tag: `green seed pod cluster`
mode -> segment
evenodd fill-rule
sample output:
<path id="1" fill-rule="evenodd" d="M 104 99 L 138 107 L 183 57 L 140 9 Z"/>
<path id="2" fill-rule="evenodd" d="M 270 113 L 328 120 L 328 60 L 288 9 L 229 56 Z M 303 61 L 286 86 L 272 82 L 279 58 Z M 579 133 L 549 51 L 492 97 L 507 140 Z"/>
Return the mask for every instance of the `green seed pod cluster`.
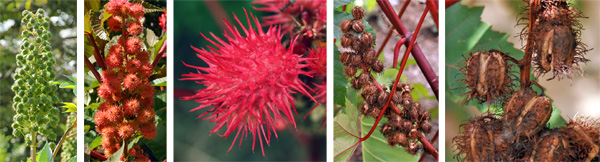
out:
<path id="1" fill-rule="evenodd" d="M 18 67 L 15 72 L 12 90 L 15 94 L 12 107 L 16 113 L 14 117 L 12 127 L 14 136 L 24 136 L 28 145 L 35 146 L 35 141 L 36 135 L 41 135 L 45 136 L 49 139 L 55 139 L 57 135 L 50 129 L 46 127 L 57 127 L 59 120 L 59 115 L 60 111 L 53 105 L 59 101 L 56 95 L 57 87 L 51 83 L 55 78 L 55 73 L 51 70 L 55 62 L 49 41 L 51 35 L 48 29 L 49 25 L 49 20 L 44 14 L 43 9 L 39 9 L 34 13 L 27 11 L 23 11 L 22 16 L 23 29 L 22 36 L 21 53 L 16 55 L 16 62 Z"/>
<path id="2" fill-rule="evenodd" d="M 76 156 L 77 152 L 77 139 L 75 135 L 74 137 L 68 138 L 65 140 L 61 146 L 61 150 L 62 150 L 61 154 L 60 154 L 62 161 L 66 161 Z M 70 113 L 67 119 L 67 124 L 69 125 L 74 122 L 76 121 L 76 113 Z M 77 130 L 75 126 L 70 132 L 66 133 L 66 135 L 70 135 L 74 133 L 76 133 Z"/>

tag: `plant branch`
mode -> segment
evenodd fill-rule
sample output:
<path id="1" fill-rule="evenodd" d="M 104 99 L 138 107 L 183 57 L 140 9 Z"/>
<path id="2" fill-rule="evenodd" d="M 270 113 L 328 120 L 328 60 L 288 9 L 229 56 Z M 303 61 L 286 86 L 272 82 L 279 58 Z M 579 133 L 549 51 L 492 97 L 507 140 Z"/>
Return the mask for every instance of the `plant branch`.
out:
<path id="1" fill-rule="evenodd" d="M 55 158 L 58 151 L 58 150 L 65 140 L 69 138 L 71 136 L 67 136 L 67 132 L 68 134 L 72 129 L 76 127 L 77 120 L 75 118 L 75 121 L 71 125 L 65 132 L 59 141 L 55 148 L 53 153 L 52 158 L 53 159 Z"/>
<path id="2" fill-rule="evenodd" d="M 381 46 L 377 52 L 377 58 L 381 54 L 384 48 L 387 44 L 387 43 L 391 37 L 392 34 L 394 29 L 395 28 L 391 27 L 390 28 L 387 35 L 386 36 Z M 398 18 L 401 18 L 407 7 L 410 1 L 411 0 L 407 0 L 403 5 L 400 12 L 399 11 Z"/>
<path id="3" fill-rule="evenodd" d="M 103 69 L 101 70 L 106 70 L 106 67 L 104 63 L 104 59 L 100 52 L 99 47 L 98 47 L 92 34 L 93 33 L 86 33 L 86 34 L 89 38 L 94 48 L 94 56 L 96 60 L 96 61 L 100 66 Z"/>
<path id="4" fill-rule="evenodd" d="M 530 87 L 531 82 L 530 81 L 531 59 L 532 55 L 532 48 L 534 40 L 533 39 L 533 27 L 534 27 L 533 23 L 535 22 L 537 14 L 536 9 L 539 1 L 535 0 L 531 0 L 533 1 L 529 1 L 529 10 L 528 35 L 526 47 L 524 56 L 519 65 L 520 69 L 521 87 L 522 88 Z"/>
<path id="5" fill-rule="evenodd" d="M 436 131 L 436 133 L 432 139 L 433 140 L 429 140 L 433 143 L 435 143 L 436 139 L 437 140 L 439 133 L 439 131 L 440 130 Z M 419 160 L 419 162 L 423 161 L 427 154 L 428 153 L 424 152 Z"/>
<path id="6" fill-rule="evenodd" d="M 393 68 L 397 68 L 397 61 L 399 56 L 399 52 L 402 45 L 406 42 L 406 38 L 403 38 L 401 39 L 397 42 L 395 47 L 394 50 L 393 67 Z"/>
<path id="7" fill-rule="evenodd" d="M 37 147 L 36 138 L 36 132 L 31 132 L 31 137 L 32 145 L 30 147 L 30 157 L 32 162 L 36 162 L 36 145 Z"/>
<path id="8" fill-rule="evenodd" d="M 100 160 L 101 161 L 106 161 L 108 158 L 94 151 L 90 151 L 90 154 L 91 156 L 96 158 Z"/>
<path id="9" fill-rule="evenodd" d="M 166 50 L 167 42 L 168 41 L 164 41 L 162 46 L 154 60 L 151 67 L 152 67 L 153 70 L 157 65 L 158 63 L 161 59 Z"/>
<path id="10" fill-rule="evenodd" d="M 419 139 L 418 137 L 419 141 L 423 144 L 425 150 L 433 156 L 437 161 L 438 157 L 438 153 L 434 146 L 420 133 L 418 133 Z"/>
<path id="11" fill-rule="evenodd" d="M 428 6 L 430 10 L 429 10 L 433 20 L 434 20 L 435 24 L 436 24 L 436 28 L 439 29 L 439 25 L 438 21 L 439 17 L 438 10 L 438 3 L 440 3 L 436 0 L 427 0 L 426 2 L 427 8 Z"/>
<path id="12" fill-rule="evenodd" d="M 439 84 L 439 79 L 435 72 L 431 66 L 428 62 L 421 49 L 417 43 L 414 43 L 414 48 L 410 49 L 417 63 L 432 89 L 437 99 L 438 98 Z M 393 9 L 389 1 L 377 0 L 377 2 L 380 7 L 385 14 L 387 18 L 391 21 L 393 25 L 398 32 L 403 35 L 407 35 L 408 31 L 404 27 L 400 21 L 398 17 L 395 16 Z"/>
<path id="13" fill-rule="evenodd" d="M 99 73 L 98 72 L 92 64 L 87 57 L 84 56 L 85 65 L 87 66 L 96 78 L 100 84 L 101 82 L 102 84 L 102 78 L 101 78 Z"/>

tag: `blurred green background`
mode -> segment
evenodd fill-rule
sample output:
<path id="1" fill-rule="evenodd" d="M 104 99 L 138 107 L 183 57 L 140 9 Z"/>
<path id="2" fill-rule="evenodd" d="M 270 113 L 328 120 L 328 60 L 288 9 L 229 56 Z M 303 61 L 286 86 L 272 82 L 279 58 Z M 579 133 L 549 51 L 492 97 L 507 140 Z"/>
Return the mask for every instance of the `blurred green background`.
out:
<path id="1" fill-rule="evenodd" d="M 0 161 L 25 161 L 29 154 L 29 149 L 25 144 L 23 137 L 13 137 L 11 125 L 14 113 L 12 107 L 12 100 L 14 93 L 10 90 L 13 83 L 13 74 L 16 69 L 15 56 L 20 52 L 19 48 L 21 41 L 20 35 L 22 30 L 21 25 L 21 12 L 26 9 L 34 12 L 39 8 L 44 9 L 51 22 L 49 29 L 53 36 L 50 42 L 52 46 L 56 62 L 54 68 L 56 75 L 56 80 L 60 80 L 64 81 L 69 80 L 63 75 L 75 76 L 76 70 L 76 12 L 77 8 L 75 0 L 59 1 L 61 0 L 14 0 L 10 1 L 6 0 L 0 0 Z M 57 135 L 57 139 L 53 140 L 56 144 L 68 126 L 64 124 L 66 122 L 68 113 L 63 113 L 61 113 L 59 127 L 52 128 Z M 75 97 L 72 90 L 60 88 L 57 94 L 62 102 L 75 102 Z M 38 151 L 39 151 L 46 141 L 38 144 Z M 63 112 L 67 109 L 60 108 L 61 103 L 55 105 Z M 55 160 L 60 160 L 60 151 Z"/>
<path id="2" fill-rule="evenodd" d="M 192 81 L 179 81 L 183 73 L 196 72 L 196 69 L 185 67 L 181 62 L 196 66 L 208 66 L 196 56 L 196 52 L 190 47 L 205 48 L 209 43 L 199 33 L 207 35 L 211 32 L 224 40 L 223 28 L 219 25 L 224 25 L 223 18 L 227 19 L 233 26 L 239 28 L 239 26 L 233 17 L 235 13 L 243 24 L 247 27 L 244 8 L 259 18 L 272 13 L 264 13 L 253 10 L 251 1 L 228 1 L 224 2 L 214 1 L 174 1 L 174 54 L 169 56 L 174 59 L 174 142 L 174 156 L 176 161 L 213 161 L 217 160 L 238 161 L 324 161 L 326 157 L 326 149 L 325 128 L 319 129 L 323 123 L 324 105 L 317 108 L 306 120 L 301 120 L 314 105 L 312 101 L 303 97 L 297 97 L 296 104 L 299 115 L 295 115 L 297 130 L 290 126 L 286 129 L 277 131 L 279 138 L 272 138 L 269 146 L 265 145 L 265 156 L 263 158 L 257 138 L 255 152 L 252 151 L 252 141 L 251 134 L 246 138 L 240 148 L 238 146 L 239 138 L 232 150 L 227 153 L 233 139 L 233 134 L 228 138 L 218 137 L 224 130 L 214 134 L 208 133 L 216 125 L 205 120 L 196 119 L 200 114 L 204 113 L 207 109 L 192 112 L 188 111 L 200 105 L 193 101 L 183 101 L 180 97 L 191 95 L 197 90 L 204 87 Z"/>

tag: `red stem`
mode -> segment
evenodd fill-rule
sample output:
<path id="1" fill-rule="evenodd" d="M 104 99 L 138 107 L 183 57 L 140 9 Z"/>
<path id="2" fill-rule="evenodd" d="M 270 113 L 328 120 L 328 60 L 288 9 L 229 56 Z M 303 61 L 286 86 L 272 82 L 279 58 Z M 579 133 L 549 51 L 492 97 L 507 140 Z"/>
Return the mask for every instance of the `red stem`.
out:
<path id="1" fill-rule="evenodd" d="M 164 41 L 163 44 L 163 45 L 159 51 L 159 52 L 155 58 L 153 62 L 151 67 L 152 67 L 153 70 L 161 59 L 166 50 L 167 42 L 168 41 Z"/>
<path id="2" fill-rule="evenodd" d="M 100 160 L 101 161 L 106 161 L 108 158 L 94 151 L 90 151 L 91 156 L 96 158 Z"/>
<path id="3" fill-rule="evenodd" d="M 451 6 L 460 1 L 461 0 L 446 0 L 445 5 L 446 9 L 447 8 Z"/>
<path id="4" fill-rule="evenodd" d="M 403 38 L 399 40 L 396 45 L 394 49 L 393 67 L 393 68 L 397 68 L 397 61 L 399 56 L 399 52 L 402 45 L 405 43 L 406 39 L 404 38 Z"/>
<path id="5" fill-rule="evenodd" d="M 375 80 L 374 75 L 373 77 L 370 73 L 368 74 L 371 79 L 379 91 L 383 91 L 383 89 L 379 83 Z M 392 105 L 392 110 L 397 113 L 400 114 L 402 114 L 401 110 L 395 105 Z M 366 66 L 365 65 L 361 65 L 364 72 L 368 71 L 367 70 Z M 394 93 L 389 93 L 392 94 Z"/>
<path id="6" fill-rule="evenodd" d="M 427 150 L 437 161 L 438 157 L 438 153 L 434 146 L 420 133 L 418 133 L 420 142 L 422 143 L 426 151 Z"/>
<path id="7" fill-rule="evenodd" d="M 436 25 L 436 28 L 439 29 L 439 25 L 438 20 L 439 17 L 438 12 L 438 4 L 435 2 L 439 2 L 436 0 L 427 0 L 426 3 L 427 7 L 431 8 L 430 9 L 430 13 Z"/>
<path id="8" fill-rule="evenodd" d="M 437 139 L 439 134 L 439 130 L 437 131 L 436 132 L 436 133 L 432 139 L 433 140 L 429 140 L 432 141 L 432 143 L 436 143 L 435 142 Z M 419 160 L 419 162 L 422 162 L 426 156 L 428 154 L 425 153 L 424 152 Z"/>
<path id="9" fill-rule="evenodd" d="M 521 87 L 524 88 L 530 87 L 531 84 L 530 79 L 530 74 L 532 51 L 533 41 L 534 43 L 533 37 L 534 39 L 533 33 L 533 29 L 534 25 L 533 24 L 536 19 L 537 13 L 536 15 L 537 9 L 536 11 L 539 0 L 535 0 L 528 2 L 534 4 L 530 4 L 529 14 L 528 31 L 528 38 L 525 51 L 525 54 L 523 58 L 520 63 L 520 69 Z"/>
<path id="10" fill-rule="evenodd" d="M 101 70 L 106 70 L 106 67 L 104 63 L 104 57 L 102 56 L 93 36 L 91 33 L 87 33 L 88 36 L 95 50 L 94 51 L 94 56 L 98 65 L 103 69 Z"/>
<path id="11" fill-rule="evenodd" d="M 379 57 L 379 56 L 382 52 L 384 48 L 387 44 L 387 43 L 391 37 L 394 28 L 390 28 L 387 35 L 386 36 L 381 46 L 377 52 L 377 55 L 375 56 Z M 407 0 L 403 5 L 401 10 L 398 15 L 398 18 L 401 18 L 408 5 L 410 1 L 411 0 Z"/>
<path id="12" fill-rule="evenodd" d="M 432 89 L 437 99 L 438 97 L 439 83 L 439 79 L 435 72 L 431 66 L 428 62 L 421 49 L 417 43 L 415 43 L 411 51 L 419 67 L 427 80 L 429 84 L 432 88 Z M 389 1 L 377 0 L 377 2 L 380 7 L 385 14 L 387 18 L 391 21 L 393 25 L 398 32 L 403 35 L 407 35 L 408 31 L 404 27 L 400 21 L 398 17 L 395 16 L 393 9 Z"/>
<path id="13" fill-rule="evenodd" d="M 102 83 L 102 78 L 101 78 L 99 73 L 98 72 L 92 64 L 87 57 L 84 57 L 85 64 L 88 68 L 93 74 L 95 76 L 99 83 Z"/>

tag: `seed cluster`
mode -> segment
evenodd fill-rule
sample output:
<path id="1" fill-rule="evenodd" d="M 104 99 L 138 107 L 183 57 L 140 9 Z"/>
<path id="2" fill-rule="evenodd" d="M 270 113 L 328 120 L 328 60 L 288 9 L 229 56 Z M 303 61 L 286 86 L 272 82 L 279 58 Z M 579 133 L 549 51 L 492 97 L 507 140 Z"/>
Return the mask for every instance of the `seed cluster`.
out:
<path id="1" fill-rule="evenodd" d="M 147 50 L 142 49 L 143 44 L 137 37 L 142 31 L 143 27 L 141 21 L 144 15 L 143 6 L 138 3 L 130 3 L 126 0 L 112 0 L 106 4 L 104 11 L 112 14 L 108 23 L 109 29 L 123 33 L 116 44 L 109 47 L 109 53 L 106 59 L 106 65 L 107 69 L 102 72 L 102 82 L 98 89 L 98 96 L 104 100 L 100 105 L 97 112 L 94 117 L 96 124 L 96 131 L 102 135 L 102 146 L 106 155 L 109 156 L 119 149 L 124 141 L 128 142 L 140 133 L 145 139 L 152 140 L 157 134 L 154 122 L 155 111 L 153 108 L 154 101 L 153 96 L 155 92 L 153 87 L 149 82 L 149 78 L 153 71 L 149 61 L 149 54 Z M 127 152 L 132 152 L 127 155 L 138 160 L 148 161 L 148 157 L 145 156 L 140 147 L 134 147 Z"/>
<path id="2" fill-rule="evenodd" d="M 564 127 L 549 129 L 548 122 L 552 113 L 552 105 L 550 99 L 544 96 L 543 91 L 540 95 L 529 86 L 519 86 L 518 90 L 514 91 L 516 77 L 511 72 L 511 62 L 525 64 L 497 50 L 491 50 L 486 52 L 479 52 L 470 55 L 461 71 L 465 78 L 461 81 L 466 84 L 469 90 L 466 94 L 465 103 L 474 99 L 482 102 L 495 103 L 503 110 L 503 114 L 486 113 L 461 125 L 461 133 L 452 140 L 459 153 L 454 157 L 464 161 L 585 161 L 600 160 L 599 154 L 600 140 L 600 122 L 596 119 L 585 117 L 574 118 Z M 582 55 L 586 52 L 585 45 L 579 42 L 579 30 L 580 26 L 574 18 L 581 17 L 576 11 L 572 10 L 564 0 L 551 1 L 547 0 L 530 1 L 530 5 L 538 4 L 539 6 L 531 8 L 536 10 L 536 17 L 532 32 L 525 28 L 521 34 L 535 37 L 532 48 L 533 63 L 534 71 L 539 74 L 551 71 L 561 79 L 563 75 L 570 73 L 570 69 L 576 67 L 578 62 L 588 61 Z M 529 81 L 538 86 L 535 82 Z"/>
<path id="3" fill-rule="evenodd" d="M 533 64 L 535 68 L 535 72 L 537 76 L 551 72 L 553 73 L 553 77 L 547 80 L 553 79 L 558 76 L 559 80 L 566 76 L 569 80 L 573 72 L 583 72 L 579 66 L 580 61 L 584 63 L 590 61 L 583 56 L 588 51 L 585 44 L 580 41 L 580 31 L 582 27 L 577 18 L 582 18 L 581 14 L 576 9 L 569 7 L 569 4 L 564 0 L 540 0 L 538 8 L 529 8 L 529 10 L 536 10 L 537 15 L 536 19 L 533 23 L 533 31 L 526 31 L 526 26 L 523 33 L 531 32 L 534 40 L 533 51 Z"/>
<path id="4" fill-rule="evenodd" d="M 57 87 L 52 84 L 55 78 L 55 74 L 52 69 L 55 62 L 49 41 L 52 34 L 48 31 L 50 21 L 43 9 L 39 9 L 34 13 L 26 10 L 21 13 L 23 17 L 21 21 L 23 28 L 22 34 L 21 53 L 16 55 L 17 68 L 13 77 L 14 83 L 11 88 L 15 95 L 13 99 L 13 110 L 17 112 L 14 117 L 12 127 L 14 136 L 24 136 L 28 146 L 37 147 L 36 139 L 38 134 L 45 136 L 49 139 L 55 139 L 57 134 L 47 127 L 57 127 L 59 120 L 59 110 L 53 105 L 60 100 L 56 95 Z"/>
<path id="5" fill-rule="evenodd" d="M 352 10 L 353 20 L 346 19 L 342 21 L 340 27 L 344 34 L 341 40 L 342 47 L 351 49 L 347 52 L 342 52 L 340 56 L 340 60 L 345 67 L 344 70 L 346 76 L 352 78 L 351 82 L 353 89 L 362 89 L 361 95 L 365 102 L 361 105 L 360 112 L 364 115 L 370 116 L 374 118 L 378 118 L 390 95 L 386 87 L 379 89 L 377 85 L 370 74 L 371 70 L 378 73 L 383 71 L 383 63 L 377 59 L 374 48 L 374 36 L 370 33 L 364 31 L 364 25 L 361 19 L 365 16 L 364 10 L 360 7 L 356 7 Z M 421 133 L 427 134 L 431 131 L 432 125 L 430 122 L 430 113 L 420 108 L 420 104 L 412 99 L 411 93 L 412 89 L 409 84 L 400 83 L 396 87 L 390 86 L 390 90 L 395 87 L 395 91 L 390 102 L 390 107 L 400 105 L 402 109 L 399 113 L 390 108 L 383 112 L 383 116 L 389 120 L 381 126 L 381 132 L 387 139 L 389 145 L 394 146 L 399 145 L 407 149 L 405 150 L 414 155 L 424 147 L 419 143 L 418 138 Z M 368 69 L 357 76 L 356 75 L 358 69 Z"/>

